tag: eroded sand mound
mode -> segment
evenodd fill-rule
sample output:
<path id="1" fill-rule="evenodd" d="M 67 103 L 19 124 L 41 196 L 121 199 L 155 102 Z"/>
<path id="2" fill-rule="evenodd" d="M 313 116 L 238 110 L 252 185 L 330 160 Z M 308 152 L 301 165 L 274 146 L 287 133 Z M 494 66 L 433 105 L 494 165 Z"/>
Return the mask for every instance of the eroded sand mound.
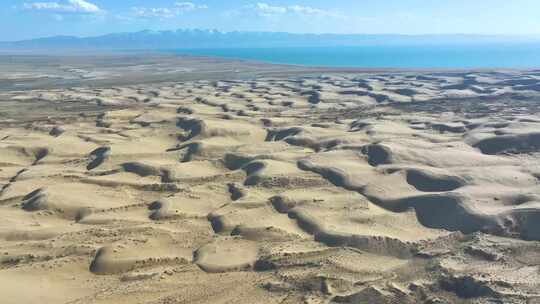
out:
<path id="1" fill-rule="evenodd" d="M 438 73 L 334 74 L 319 77 L 259 78 L 247 81 L 201 81 L 94 88 L 1 92 L 0 99 L 12 117 L 0 116 L 0 292 L 3 303 L 470 303 L 534 303 L 539 300 L 540 226 L 540 99 L 538 74 L 524 72 L 472 73 Z M 29 120 L 11 108 L 35 101 L 57 109 Z"/>

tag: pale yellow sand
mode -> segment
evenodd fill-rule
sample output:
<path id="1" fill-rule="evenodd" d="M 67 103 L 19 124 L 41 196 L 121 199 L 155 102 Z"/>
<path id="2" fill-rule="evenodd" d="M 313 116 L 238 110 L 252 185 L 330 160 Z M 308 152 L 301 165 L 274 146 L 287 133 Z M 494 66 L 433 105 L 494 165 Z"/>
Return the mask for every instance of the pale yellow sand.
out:
<path id="1" fill-rule="evenodd" d="M 540 91 L 519 81 L 536 77 L 534 72 L 443 73 L 332 74 L 320 77 L 260 78 L 248 81 L 199 81 L 106 87 L 101 89 L 81 88 L 0 92 L 0 99 L 9 116 L 0 115 L 0 303 L 453 303 L 495 300 L 505 304 L 539 300 L 540 236 Z M 43 114 L 16 110 L 37 100 L 56 109 Z"/>

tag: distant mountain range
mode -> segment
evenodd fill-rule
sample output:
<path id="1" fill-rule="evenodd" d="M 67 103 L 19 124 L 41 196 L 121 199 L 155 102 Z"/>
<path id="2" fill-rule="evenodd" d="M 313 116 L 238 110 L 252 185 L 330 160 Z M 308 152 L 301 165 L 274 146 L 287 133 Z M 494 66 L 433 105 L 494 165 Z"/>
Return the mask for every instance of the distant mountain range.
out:
<path id="1" fill-rule="evenodd" d="M 215 30 L 208 30 L 194 29 L 188 30 L 182 29 L 174 31 L 152 31 L 148 30 L 130 33 L 116 33 L 92 37 L 58 36 L 11 42 L 0 42 L 0 49 L 9 50 L 55 50 L 59 49 L 70 50 L 143 50 L 197 48 L 283 47 L 302 47 L 382 45 L 430 45 L 463 44 L 514 43 L 540 43 L 540 36 L 518 36 L 474 35 L 455 34 L 449 35 L 395 35 L 391 34 L 379 35 L 347 34 L 300 34 L 280 32 L 222 32 Z"/>

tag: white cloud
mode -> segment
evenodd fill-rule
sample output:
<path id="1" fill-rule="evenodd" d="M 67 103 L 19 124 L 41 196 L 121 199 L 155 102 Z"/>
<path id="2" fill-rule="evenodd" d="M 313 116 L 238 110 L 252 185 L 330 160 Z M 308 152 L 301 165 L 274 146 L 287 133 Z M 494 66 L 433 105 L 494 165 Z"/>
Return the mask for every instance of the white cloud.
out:
<path id="1" fill-rule="evenodd" d="M 292 12 L 299 13 L 297 14 L 311 15 L 328 16 L 333 15 L 333 13 L 320 9 L 304 6 L 297 5 L 293 5 L 288 7 L 288 10 Z"/>
<path id="2" fill-rule="evenodd" d="M 345 18 L 345 15 L 335 12 L 307 6 L 296 5 L 282 6 L 273 6 L 262 2 L 260 2 L 252 5 L 248 5 L 243 8 L 243 11 L 255 12 L 257 15 L 267 17 L 273 17 L 283 15 L 310 16 L 324 17 L 341 18 Z"/>
<path id="3" fill-rule="evenodd" d="M 197 5 L 191 2 L 176 2 L 175 5 L 178 9 L 185 11 L 192 11 L 200 9 L 206 9 L 209 7 L 206 5 Z"/>
<path id="4" fill-rule="evenodd" d="M 84 0 L 67 0 L 69 1 L 58 3 L 60 2 L 42 2 L 24 3 L 22 7 L 26 10 L 31 10 L 48 12 L 52 12 L 58 14 L 64 13 L 83 14 L 95 14 L 103 12 L 98 6 L 94 4 Z"/>
<path id="5" fill-rule="evenodd" d="M 258 13 L 262 15 L 270 15 L 283 14 L 287 12 L 287 8 L 285 7 L 276 6 L 272 6 L 266 3 L 259 3 L 250 6 L 248 7 L 253 9 Z"/>
<path id="6" fill-rule="evenodd" d="M 133 15 L 137 17 L 150 18 L 171 18 L 177 16 L 177 13 L 172 10 L 168 8 L 151 8 L 137 7 L 133 7 L 132 10 Z"/>
<path id="7" fill-rule="evenodd" d="M 178 16 L 186 12 L 191 12 L 193 11 L 206 9 L 209 7 L 206 5 L 198 5 L 191 2 L 176 2 L 173 7 L 150 8 L 144 7 L 132 7 L 132 13 L 135 17 L 148 18 L 173 18 Z"/>

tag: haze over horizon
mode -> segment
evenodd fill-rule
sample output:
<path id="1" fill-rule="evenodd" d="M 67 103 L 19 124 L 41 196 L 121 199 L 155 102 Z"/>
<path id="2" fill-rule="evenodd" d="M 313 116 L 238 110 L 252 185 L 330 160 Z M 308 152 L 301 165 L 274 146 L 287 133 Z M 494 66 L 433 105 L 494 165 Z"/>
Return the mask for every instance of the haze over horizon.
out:
<path id="1" fill-rule="evenodd" d="M 323 32 L 319 33 L 301 32 L 277 31 L 260 31 L 238 30 L 225 31 L 217 29 L 205 28 L 179 28 L 175 29 L 162 29 L 158 30 L 150 29 L 141 29 L 136 31 L 108 32 L 101 34 L 92 35 L 62 34 L 42 36 L 33 38 L 13 40 L 0 40 L 0 43 L 34 42 L 46 40 L 52 41 L 56 38 L 62 39 L 65 38 L 76 38 L 80 40 L 101 38 L 110 36 L 117 37 L 124 35 L 128 35 L 133 36 L 139 34 L 143 35 L 164 34 L 177 34 L 198 33 L 202 35 L 219 34 L 225 35 L 232 34 L 243 34 L 247 35 L 254 34 L 264 34 L 266 35 L 279 34 L 291 35 L 292 37 L 309 36 L 313 37 L 322 36 L 345 37 L 343 36 L 356 37 L 393 37 L 405 39 L 425 38 L 436 37 L 442 39 L 456 37 L 462 37 L 468 41 L 472 41 L 476 37 L 484 39 L 494 38 L 496 42 L 510 41 L 508 42 L 526 42 L 537 43 L 540 39 L 540 34 L 491 34 L 461 33 L 447 33 L 435 34 L 431 33 L 421 34 L 383 33 L 374 34 L 372 33 L 343 33 Z M 482 40 L 479 42 L 486 42 Z"/>
<path id="2" fill-rule="evenodd" d="M 135 32 L 143 30 L 172 30 L 180 28 L 192 28 L 215 29 L 222 31 L 255 31 L 301 33 L 374 34 L 404 34 L 408 35 L 447 34 L 516 35 L 539 35 L 540 21 L 536 13 L 540 10 L 540 2 L 531 0 L 519 0 L 513 1 L 491 0 L 467 1 L 463 0 L 430 2 L 423 0 L 398 1 L 394 0 L 375 2 L 344 0 L 338 0 L 331 3 L 322 0 L 236 1 L 198 0 L 189 1 L 159 0 L 151 2 L 138 0 L 109 1 L 105 0 L 47 0 L 33 1 L 7 0 L 4 4 L 5 8 L 0 13 L 0 41 L 13 41 L 61 35 L 76 36 L 95 36 L 120 32 Z"/>

